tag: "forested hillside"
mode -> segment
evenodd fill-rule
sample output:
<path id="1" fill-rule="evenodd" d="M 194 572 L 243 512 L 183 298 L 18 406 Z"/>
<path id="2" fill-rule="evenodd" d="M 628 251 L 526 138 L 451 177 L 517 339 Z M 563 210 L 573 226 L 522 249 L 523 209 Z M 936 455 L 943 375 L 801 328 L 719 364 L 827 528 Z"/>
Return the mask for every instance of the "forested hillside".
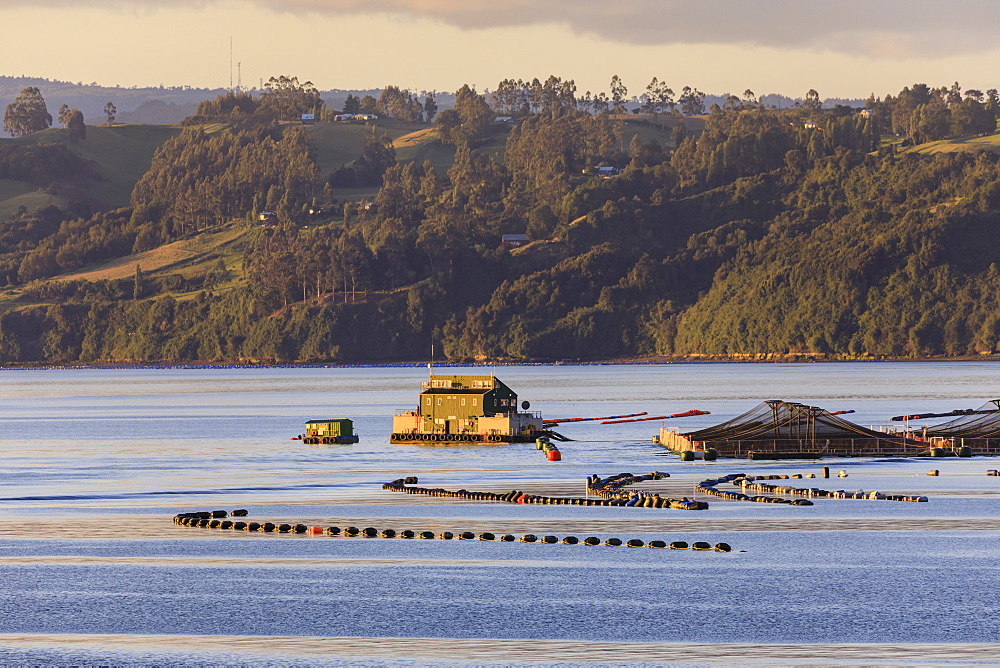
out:
<path id="1" fill-rule="evenodd" d="M 283 121 L 315 106 L 316 92 L 291 79 L 256 96 L 228 94 L 204 103 L 184 129 L 163 140 L 125 206 L 91 214 L 53 205 L 0 219 L 0 362 L 313 361 L 406 360 L 426 357 L 433 343 L 451 359 L 544 360 L 661 356 L 958 356 L 1000 353 L 1000 245 L 1000 156 L 987 139 L 996 133 L 997 93 L 915 85 L 885 99 L 870 98 L 865 111 L 838 105 L 824 110 L 814 90 L 791 109 L 768 109 L 748 93 L 704 112 L 690 88 L 677 102 L 661 88 L 651 87 L 640 114 L 625 114 L 612 98 L 578 97 L 573 82 L 551 77 L 544 82 L 505 81 L 489 96 L 464 86 L 444 113 L 392 87 L 365 103 L 394 121 L 352 125 L 360 142 L 352 159 L 336 165 L 324 143 L 342 126 L 305 127 Z M 0 143 L 0 177 L 43 185 L 93 178 L 72 144 Z M 95 279 L 93 270 L 109 260 L 124 269 L 113 278 Z M 526 235 L 527 245 L 503 243 L 504 234 Z"/>

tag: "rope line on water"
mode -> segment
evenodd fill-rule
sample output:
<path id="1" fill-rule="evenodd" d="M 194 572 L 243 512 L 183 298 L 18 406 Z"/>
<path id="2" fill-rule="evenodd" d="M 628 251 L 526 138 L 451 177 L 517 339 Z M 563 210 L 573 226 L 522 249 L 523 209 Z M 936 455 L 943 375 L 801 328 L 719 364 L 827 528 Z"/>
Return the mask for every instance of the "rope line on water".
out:
<path id="1" fill-rule="evenodd" d="M 173 523 L 181 526 L 238 531 L 352 538 L 470 540 L 594 546 L 600 545 L 612 547 L 647 547 L 657 549 L 691 549 L 697 551 L 731 552 L 733 548 L 727 543 L 721 542 L 714 545 L 704 541 L 689 543 L 678 540 L 668 543 L 662 540 L 645 541 L 637 538 L 625 540 L 613 536 L 602 540 L 594 535 L 581 539 L 575 536 L 564 536 L 524 534 L 519 537 L 512 534 L 497 534 L 489 532 L 476 533 L 469 531 L 444 531 L 440 532 L 386 529 L 330 526 L 324 527 L 299 523 L 287 523 L 234 521 L 226 517 L 245 517 L 249 512 L 243 508 L 229 512 L 224 510 L 198 511 L 178 514 L 173 517 Z"/>

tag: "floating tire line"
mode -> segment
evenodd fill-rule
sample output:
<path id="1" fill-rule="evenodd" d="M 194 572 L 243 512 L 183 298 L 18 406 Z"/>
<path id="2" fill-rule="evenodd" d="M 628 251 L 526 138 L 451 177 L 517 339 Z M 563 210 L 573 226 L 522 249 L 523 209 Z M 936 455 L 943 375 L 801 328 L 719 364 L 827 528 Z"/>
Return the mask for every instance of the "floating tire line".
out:
<path id="1" fill-rule="evenodd" d="M 418 478 L 414 476 L 398 479 L 382 485 L 383 489 L 396 492 L 452 498 L 526 504 L 597 506 L 619 506 L 657 508 L 669 508 L 683 510 L 703 510 L 708 508 L 708 502 L 694 501 L 687 498 L 674 499 L 639 490 L 623 490 L 621 487 L 639 482 L 670 477 L 667 473 L 654 472 L 640 476 L 624 473 L 603 480 L 595 474 L 587 479 L 587 492 L 600 498 L 554 497 L 530 494 L 519 490 L 501 493 L 417 487 Z"/>
<path id="2" fill-rule="evenodd" d="M 441 532 L 386 529 L 330 526 L 324 527 L 299 523 L 286 523 L 234 521 L 226 517 L 246 517 L 249 513 L 244 508 L 228 512 L 224 510 L 202 511 L 177 514 L 173 518 L 174 524 L 191 527 L 252 532 L 317 535 L 333 537 L 356 538 L 467 540 L 617 547 L 647 547 L 657 549 L 691 549 L 697 551 L 731 552 L 733 548 L 727 543 L 721 542 L 714 545 L 704 541 L 695 542 L 652 540 L 647 542 L 641 539 L 635 538 L 624 541 L 616 537 L 610 537 L 603 540 L 593 535 L 582 539 L 575 536 L 560 537 L 552 535 L 525 534 L 518 537 L 512 534 L 496 534 L 489 532 Z"/>
<path id="3" fill-rule="evenodd" d="M 707 494 L 731 500 L 808 506 L 815 505 L 808 498 L 788 499 L 772 496 L 747 495 L 746 490 L 773 494 L 785 494 L 821 498 L 927 502 L 928 496 L 885 494 L 875 491 L 871 492 L 857 491 L 852 492 L 841 490 L 832 491 L 815 488 L 800 488 L 783 485 L 772 485 L 758 481 L 767 480 L 789 479 L 788 475 L 749 476 L 739 473 L 703 481 L 698 484 L 698 490 Z M 725 483 L 731 483 L 740 487 L 744 492 L 732 492 L 716 489 L 716 486 Z"/>

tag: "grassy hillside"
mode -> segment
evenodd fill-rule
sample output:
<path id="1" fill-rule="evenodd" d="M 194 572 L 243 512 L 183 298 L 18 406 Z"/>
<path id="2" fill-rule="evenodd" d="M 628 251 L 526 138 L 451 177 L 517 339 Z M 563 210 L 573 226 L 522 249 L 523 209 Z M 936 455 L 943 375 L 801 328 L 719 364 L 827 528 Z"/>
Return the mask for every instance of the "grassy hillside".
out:
<path id="1" fill-rule="evenodd" d="M 50 204 L 64 206 L 69 197 L 80 196 L 95 203 L 98 208 L 115 208 L 128 205 L 133 187 L 140 177 L 148 170 L 155 150 L 165 141 L 180 131 L 176 126 L 117 125 L 112 127 L 88 126 L 84 141 L 70 143 L 67 129 L 53 128 L 8 141 L 21 145 L 52 143 L 65 143 L 71 151 L 86 160 L 94 177 L 72 184 L 76 191 L 47 193 L 30 184 L 0 179 L 0 216 L 8 216 L 23 205 L 30 210 Z"/>
<path id="2" fill-rule="evenodd" d="M 985 150 L 1000 153 L 1000 133 L 991 135 L 967 137 L 942 140 L 921 144 L 911 148 L 906 152 L 924 154 L 963 152 L 973 152 Z"/>
<path id="3" fill-rule="evenodd" d="M 427 127 L 397 138 L 393 144 L 399 162 L 414 162 L 421 164 L 428 160 L 439 172 L 447 169 L 454 163 L 455 147 L 441 144 L 438 140 L 438 133 L 436 129 Z"/>
<path id="4" fill-rule="evenodd" d="M 306 126 L 306 130 L 316 147 L 320 172 L 324 176 L 357 158 L 363 151 L 362 137 L 366 127 L 364 123 L 357 122 L 341 122 L 337 123 L 321 123 L 311 126 Z M 391 120 L 381 120 L 376 123 L 376 134 L 380 137 L 385 133 L 394 140 L 414 132 L 416 126 Z"/>
<path id="5" fill-rule="evenodd" d="M 42 284 L 79 280 L 92 281 L 124 279 L 134 277 L 137 265 L 145 277 L 154 278 L 177 274 L 186 278 L 201 277 L 217 269 L 221 259 L 228 273 L 227 280 L 214 288 L 218 292 L 244 283 L 243 268 L 243 251 L 257 229 L 242 223 L 232 223 L 143 252 L 131 254 L 73 272 L 38 281 Z M 0 291 L 0 309 L 14 307 L 25 308 L 32 300 L 24 301 L 25 285 Z M 192 295 L 174 294 L 181 299 Z"/>
<path id="6" fill-rule="evenodd" d="M 34 211 L 50 205 L 54 205 L 63 208 L 70 202 L 65 197 L 48 193 L 29 184 L 22 182 L 0 180 L 0 219 L 12 216 L 22 207 L 29 211 Z"/>
<path id="7" fill-rule="evenodd" d="M 136 265 L 140 266 L 144 274 L 155 275 L 178 273 L 186 277 L 203 274 L 221 258 L 229 270 L 239 272 L 246 237 L 252 232 L 245 224 L 230 224 L 215 230 L 203 232 L 194 237 L 180 240 L 151 250 L 122 257 L 85 270 L 59 276 L 51 280 L 86 280 L 91 281 L 126 278 L 134 275 Z"/>
<path id="8" fill-rule="evenodd" d="M 58 204 L 58 199 L 45 193 L 33 185 L 25 182 L 0 179 L 0 218 L 10 217 L 22 206 L 29 210 L 33 210 L 37 208 L 54 202 Z"/>

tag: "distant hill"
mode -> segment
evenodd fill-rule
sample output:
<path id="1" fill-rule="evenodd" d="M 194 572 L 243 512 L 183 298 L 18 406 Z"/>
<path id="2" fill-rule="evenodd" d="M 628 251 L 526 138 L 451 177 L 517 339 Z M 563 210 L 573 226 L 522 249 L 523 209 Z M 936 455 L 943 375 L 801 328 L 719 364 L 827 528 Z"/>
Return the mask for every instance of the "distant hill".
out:
<path id="1" fill-rule="evenodd" d="M 116 122 L 139 125 L 167 125 L 179 123 L 188 117 L 195 114 L 199 103 L 195 102 L 188 103 L 166 102 L 161 99 L 149 99 L 144 101 L 133 111 L 120 112 L 116 114 Z M 104 122 L 104 118 L 97 122 Z"/>
<path id="2" fill-rule="evenodd" d="M 116 121 L 134 124 L 167 124 L 178 123 L 195 112 L 198 103 L 228 92 L 225 88 L 194 88 L 186 86 L 168 87 L 137 87 L 103 86 L 96 83 L 68 82 L 35 77 L 0 76 L 0 110 L 5 109 L 25 87 L 34 86 L 40 89 L 49 111 L 54 117 L 62 104 L 78 109 L 83 113 L 87 123 L 93 125 L 105 122 L 104 107 L 110 100 L 117 109 Z M 381 89 L 348 90 L 340 89 L 321 90 L 321 96 L 328 108 L 341 109 L 348 95 L 379 97 Z M 450 93 L 434 93 L 440 109 L 451 108 L 455 96 Z M 244 89 L 255 92 L 256 88 Z"/>
<path id="3" fill-rule="evenodd" d="M 117 109 L 119 120 L 131 122 L 178 122 L 188 115 L 187 108 L 196 107 L 200 101 L 213 98 L 226 91 L 222 89 L 203 89 L 187 87 L 163 87 L 127 88 L 116 86 L 102 86 L 96 83 L 74 83 L 34 77 L 18 77 L 0 76 L 0 108 L 6 108 L 26 86 L 37 86 L 45 99 L 48 110 L 54 117 L 62 104 L 78 109 L 83 113 L 87 123 L 92 125 L 106 121 L 103 108 L 110 100 Z M 176 112 L 165 114 L 161 105 L 154 105 L 141 112 L 143 105 L 155 100 Z M 156 117 L 156 121 L 145 120 L 146 114 Z"/>
<path id="4" fill-rule="evenodd" d="M 229 91 L 225 88 L 194 88 L 186 86 L 133 87 L 103 86 L 96 83 L 70 82 L 23 76 L 17 77 L 0 75 L 0 109 L 5 109 L 26 86 L 37 86 L 40 90 L 53 117 L 62 104 L 82 110 L 88 125 L 105 122 L 104 107 L 110 101 L 117 107 L 117 121 L 134 124 L 167 124 L 178 123 L 195 112 L 198 103 Z M 369 95 L 377 99 L 382 91 L 378 88 L 364 89 L 320 89 L 321 97 L 328 108 L 342 109 L 348 94 L 360 98 Z M 769 107 L 788 108 L 801 99 L 775 93 L 761 95 L 761 102 Z M 452 92 L 433 91 L 439 110 L 452 108 L 455 98 Z M 831 107 L 837 104 L 858 108 L 865 106 L 863 99 L 830 98 L 824 101 L 824 106 Z M 730 93 L 705 95 L 705 109 L 714 104 L 723 105 Z M 419 97 L 424 98 L 428 92 L 420 90 Z M 628 104 L 630 112 L 637 104 Z M 256 87 L 243 89 L 257 92 Z"/>

